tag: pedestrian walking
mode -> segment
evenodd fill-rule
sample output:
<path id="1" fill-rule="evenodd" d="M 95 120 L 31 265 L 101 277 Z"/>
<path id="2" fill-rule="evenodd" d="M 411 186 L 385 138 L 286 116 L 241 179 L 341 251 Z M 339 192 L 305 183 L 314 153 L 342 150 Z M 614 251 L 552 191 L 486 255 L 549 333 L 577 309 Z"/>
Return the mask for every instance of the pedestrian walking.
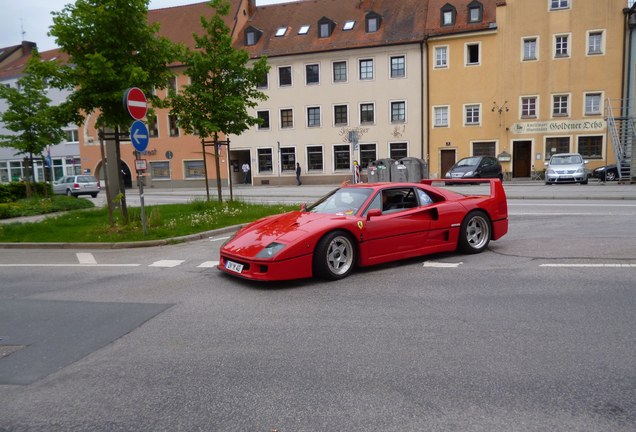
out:
<path id="1" fill-rule="evenodd" d="M 249 184 L 250 182 L 250 167 L 249 163 L 245 162 L 242 166 L 242 170 L 244 174 L 244 184 Z"/>
<path id="2" fill-rule="evenodd" d="M 302 183 L 300 179 L 301 173 L 301 167 L 299 163 L 297 161 L 296 168 L 296 174 L 297 186 L 300 186 Z"/>

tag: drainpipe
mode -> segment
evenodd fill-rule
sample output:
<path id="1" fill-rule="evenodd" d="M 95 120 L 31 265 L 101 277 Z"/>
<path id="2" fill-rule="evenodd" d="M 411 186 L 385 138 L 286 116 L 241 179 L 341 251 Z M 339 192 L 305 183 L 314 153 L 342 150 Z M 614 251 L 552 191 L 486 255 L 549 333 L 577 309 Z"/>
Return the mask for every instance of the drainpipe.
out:
<path id="1" fill-rule="evenodd" d="M 422 98 L 421 99 L 421 112 L 424 117 L 421 130 L 422 154 L 422 158 L 426 161 L 430 178 L 430 162 L 429 152 L 430 144 L 429 142 L 430 136 L 425 132 L 429 130 L 429 124 L 430 114 L 427 110 L 429 97 L 429 85 L 428 57 L 424 58 L 424 47 L 426 43 L 426 38 L 420 42 L 420 53 L 422 62 L 421 73 Z"/>

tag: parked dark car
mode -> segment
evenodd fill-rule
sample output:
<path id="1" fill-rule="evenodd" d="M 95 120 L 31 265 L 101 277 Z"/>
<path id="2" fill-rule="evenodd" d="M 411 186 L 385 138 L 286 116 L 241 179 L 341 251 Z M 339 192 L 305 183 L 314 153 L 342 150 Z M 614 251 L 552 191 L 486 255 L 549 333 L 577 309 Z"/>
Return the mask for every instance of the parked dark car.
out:
<path id="1" fill-rule="evenodd" d="M 592 173 L 592 176 L 599 179 L 603 181 L 614 181 L 619 179 L 619 176 L 617 167 L 614 163 L 610 165 L 604 166 L 594 169 Z"/>
<path id="2" fill-rule="evenodd" d="M 495 157 L 487 156 L 474 156 L 461 159 L 452 166 L 445 175 L 445 179 L 478 178 L 498 178 L 503 181 L 502 167 Z"/>

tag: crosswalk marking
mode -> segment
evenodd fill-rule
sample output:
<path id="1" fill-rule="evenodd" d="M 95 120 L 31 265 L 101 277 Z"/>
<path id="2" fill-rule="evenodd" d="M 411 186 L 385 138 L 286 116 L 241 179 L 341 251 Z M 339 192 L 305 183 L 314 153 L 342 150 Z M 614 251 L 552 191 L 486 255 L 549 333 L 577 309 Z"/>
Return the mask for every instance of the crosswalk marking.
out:
<path id="1" fill-rule="evenodd" d="M 438 262 L 430 261 L 426 261 L 423 263 L 423 267 L 444 268 L 456 268 L 460 265 L 464 263 L 461 262 L 457 263 L 450 263 Z"/>
<path id="2" fill-rule="evenodd" d="M 225 240 L 230 238 L 230 236 L 226 236 L 224 237 L 209 237 L 209 239 L 211 242 Z"/>
<path id="3" fill-rule="evenodd" d="M 76 253 L 76 255 L 80 264 L 97 264 L 97 263 L 92 253 Z"/>
<path id="4" fill-rule="evenodd" d="M 219 263 L 219 261 L 206 261 L 197 266 L 199 268 L 211 268 L 216 267 Z"/>
<path id="5" fill-rule="evenodd" d="M 166 267 L 168 268 L 175 267 L 183 263 L 186 260 L 158 260 L 148 266 L 153 267 Z"/>

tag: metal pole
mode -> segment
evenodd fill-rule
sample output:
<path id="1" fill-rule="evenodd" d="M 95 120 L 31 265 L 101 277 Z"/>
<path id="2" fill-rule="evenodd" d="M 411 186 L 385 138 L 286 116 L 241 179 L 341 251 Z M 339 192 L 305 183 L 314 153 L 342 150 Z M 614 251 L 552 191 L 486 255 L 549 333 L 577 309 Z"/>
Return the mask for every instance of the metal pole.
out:
<path id="1" fill-rule="evenodd" d="M 218 146 L 218 133 L 214 132 L 214 139 L 215 163 L 217 183 L 218 199 L 219 203 L 222 202 L 222 192 L 221 187 L 220 170 L 220 166 Z"/>
<path id="2" fill-rule="evenodd" d="M 107 160 L 105 155 L 104 142 L 104 130 L 102 127 L 98 135 L 100 142 L 100 148 L 102 160 L 102 166 L 101 168 L 104 175 L 106 197 L 107 201 L 109 219 L 110 227 L 114 226 L 113 209 L 113 205 L 111 197 L 109 184 L 108 177 Z"/>
<path id="3" fill-rule="evenodd" d="M 227 139 L 227 152 L 226 154 L 227 158 L 228 178 L 230 194 L 230 201 L 233 201 L 233 189 L 232 174 L 232 170 L 230 158 L 230 141 L 228 137 Z"/>
<path id="4" fill-rule="evenodd" d="M 202 154 L 204 165 L 204 171 L 206 190 L 207 202 L 211 201 L 210 200 L 209 188 L 208 175 L 206 157 L 205 143 L 204 138 L 201 138 L 202 150 Z"/>
<path id="5" fill-rule="evenodd" d="M 145 238 L 147 231 L 147 227 L 145 211 L 144 198 L 143 181 L 143 177 L 141 176 L 142 172 L 137 169 L 137 178 L 139 190 L 141 213 L 143 236 Z M 136 153 L 136 159 L 140 160 L 140 153 L 138 150 Z"/>

